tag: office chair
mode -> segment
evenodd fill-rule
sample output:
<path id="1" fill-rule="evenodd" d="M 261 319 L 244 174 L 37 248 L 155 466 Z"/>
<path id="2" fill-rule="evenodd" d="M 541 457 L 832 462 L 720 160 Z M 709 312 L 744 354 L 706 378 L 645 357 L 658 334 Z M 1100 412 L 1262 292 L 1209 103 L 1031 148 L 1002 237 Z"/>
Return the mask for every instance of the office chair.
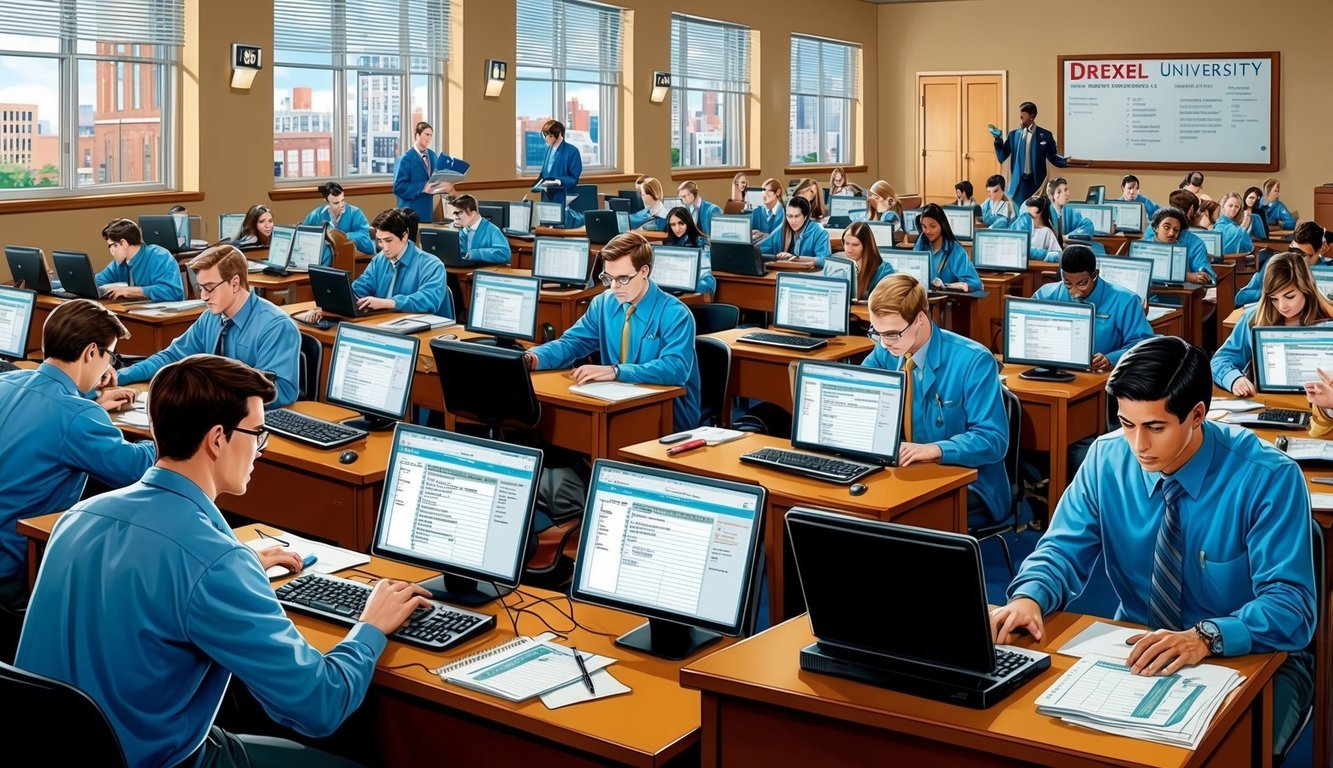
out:
<path id="1" fill-rule="evenodd" d="M 1321 525 L 1311 517 L 1312 552 L 1315 582 L 1315 608 L 1316 614 L 1315 633 L 1307 649 L 1313 655 L 1316 651 L 1321 627 L 1328 617 L 1324 610 L 1326 582 L 1325 575 L 1325 553 Z M 1315 706 L 1314 701 L 1306 711 L 1300 724 L 1292 733 L 1286 744 L 1274 744 L 1275 754 L 1273 764 L 1279 766 L 1285 764 L 1289 754 L 1309 724 L 1314 714 Z M 1315 699 L 1327 693 L 1316 689 L 1314 693 Z"/>
<path id="2" fill-rule="evenodd" d="M 732 329 L 738 326 L 740 319 L 740 311 L 738 307 L 728 304 L 708 303 L 704 304 L 689 305 L 689 308 L 694 317 L 696 325 L 696 334 L 701 335 Z"/>
<path id="3" fill-rule="evenodd" d="M 357 250 L 354 242 L 343 232 L 331 226 L 326 228 L 325 239 L 328 246 L 331 250 L 332 255 L 330 266 L 346 271 L 350 275 L 356 275 L 356 258 Z"/>
<path id="4" fill-rule="evenodd" d="M 1002 534 L 1017 530 L 1019 513 L 1023 489 L 1020 471 L 1020 440 L 1022 408 L 1018 396 L 1006 387 L 1001 386 L 1009 430 L 1008 444 L 1005 456 L 1005 468 L 1011 491 L 1011 498 L 1008 513 L 1004 519 L 992 524 L 969 530 L 969 534 L 977 538 L 979 542 L 996 537 L 1000 543 L 1011 578 L 1016 574 L 1008 543 Z"/>
<path id="5" fill-rule="evenodd" d="M 28 743 L 41 752 L 42 762 L 119 767 L 126 766 L 124 754 L 111 724 L 96 702 L 78 688 L 56 680 L 0 663 L 0 698 L 18 704 L 0 719 L 0 738 L 10 745 Z"/>
<path id="6" fill-rule="evenodd" d="M 300 336 L 299 357 L 299 384 L 298 400 L 319 400 L 319 383 L 322 366 L 323 347 L 320 341 L 312 335 L 302 332 Z"/>
<path id="7" fill-rule="evenodd" d="M 701 383 L 701 424 L 720 427 L 728 413 L 731 404 L 727 398 L 731 365 L 731 349 L 723 340 L 704 336 L 696 336 L 695 345 Z"/>

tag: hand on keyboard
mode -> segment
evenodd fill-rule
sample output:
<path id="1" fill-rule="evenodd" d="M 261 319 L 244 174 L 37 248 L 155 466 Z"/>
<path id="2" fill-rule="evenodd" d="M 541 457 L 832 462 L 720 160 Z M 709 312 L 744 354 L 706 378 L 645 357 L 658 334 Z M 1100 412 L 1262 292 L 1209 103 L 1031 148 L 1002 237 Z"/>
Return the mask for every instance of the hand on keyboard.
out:
<path id="1" fill-rule="evenodd" d="M 383 579 L 376 583 L 367 601 L 361 616 L 363 622 L 373 625 L 387 635 L 401 627 L 418 608 L 428 612 L 434 609 L 434 605 L 428 600 L 430 593 L 416 584 L 402 581 Z"/>

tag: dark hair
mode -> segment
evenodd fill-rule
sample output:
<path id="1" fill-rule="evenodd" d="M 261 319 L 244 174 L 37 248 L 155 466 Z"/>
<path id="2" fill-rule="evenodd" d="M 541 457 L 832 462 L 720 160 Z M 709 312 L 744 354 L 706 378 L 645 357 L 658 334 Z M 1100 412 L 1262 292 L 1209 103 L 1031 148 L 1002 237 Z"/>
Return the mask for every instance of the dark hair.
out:
<path id="1" fill-rule="evenodd" d="M 1019 105 L 1020 112 L 1025 112 L 1035 117 L 1038 113 L 1037 107 L 1033 102 L 1025 101 Z"/>
<path id="2" fill-rule="evenodd" d="M 1096 255 L 1090 247 L 1076 244 L 1065 247 L 1062 252 L 1060 260 L 1061 272 L 1065 274 L 1090 274 L 1097 270 L 1097 262 Z"/>
<path id="3" fill-rule="evenodd" d="M 1182 233 L 1189 229 L 1189 221 L 1187 216 L 1181 209 L 1169 206 L 1160 207 L 1152 217 L 1150 224 L 1151 228 L 1156 231 L 1161 222 L 1166 218 L 1174 218 L 1179 222 Z"/>
<path id="4" fill-rule="evenodd" d="M 617 235 L 602 247 L 599 255 L 603 263 L 617 260 L 628 255 L 631 260 L 631 264 L 638 270 L 645 266 L 652 266 L 652 249 L 650 243 L 644 235 L 636 231 L 632 231 Z"/>
<path id="5" fill-rule="evenodd" d="M 1052 224 L 1051 215 L 1051 204 L 1049 199 L 1043 196 L 1038 195 L 1034 195 L 1024 202 L 1025 207 L 1036 208 L 1041 219 L 1041 224 L 1054 232 L 1056 236 L 1057 242 L 1063 245 L 1063 240 L 1058 232 Z"/>
<path id="6" fill-rule="evenodd" d="M 141 244 L 142 240 L 141 230 L 135 221 L 124 218 L 118 218 L 111 221 L 104 227 L 101 234 L 104 240 L 118 243 L 122 239 L 132 246 Z"/>
<path id="7" fill-rule="evenodd" d="M 1324 233 L 1324 241 L 1328 244 L 1333 245 L 1333 230 L 1326 229 Z"/>
<path id="8" fill-rule="evenodd" d="M 1322 247 L 1325 236 L 1324 228 L 1316 222 L 1307 220 L 1298 223 L 1294 231 L 1292 241 L 1294 243 L 1300 243 L 1312 246 L 1317 251 Z"/>
<path id="9" fill-rule="evenodd" d="M 811 206 L 810 201 L 803 197 L 793 194 L 786 204 L 786 208 L 798 208 L 807 222 L 801 226 L 808 226 L 811 215 Z M 782 227 L 781 248 L 789 252 L 796 247 L 796 232 L 784 218 Z"/>
<path id="10" fill-rule="evenodd" d="M 860 299 L 867 298 L 870 292 L 875 286 L 874 280 L 883 261 L 872 229 L 865 221 L 855 221 L 844 232 L 844 239 L 849 236 L 856 238 L 861 245 L 863 254 L 855 288 L 856 292 L 854 298 Z"/>
<path id="11" fill-rule="evenodd" d="M 1204 174 L 1199 171 L 1191 171 L 1187 173 L 1178 186 L 1178 188 L 1183 188 L 1190 185 L 1202 187 L 1204 179 Z"/>
<path id="12" fill-rule="evenodd" d="M 390 208 L 377 215 L 371 224 L 372 229 L 388 232 L 396 237 L 402 238 L 407 236 L 409 228 L 408 223 L 399 209 L 395 208 Z"/>
<path id="13" fill-rule="evenodd" d="M 1141 184 L 1137 176 L 1133 174 L 1127 174 L 1122 177 L 1120 184 L 1122 188 L 1131 182 L 1135 184 Z"/>
<path id="14" fill-rule="evenodd" d="M 1242 206 L 1243 210 L 1254 211 L 1261 210 L 1264 206 L 1264 194 L 1262 188 L 1255 186 L 1247 187 L 1241 197 Z M 1255 194 L 1255 202 L 1252 208 L 1245 202 L 1252 192 Z"/>
<path id="15" fill-rule="evenodd" d="M 194 354 L 164 367 L 153 377 L 149 390 L 149 414 L 158 456 L 165 459 L 187 460 L 194 456 L 208 433 L 215 426 L 222 426 L 226 439 L 230 440 L 236 428 L 248 413 L 248 398 L 258 397 L 267 404 L 276 397 L 276 387 L 262 373 L 238 361 L 221 356 Z"/>
<path id="16" fill-rule="evenodd" d="M 1166 399 L 1166 409 L 1182 423 L 1199 403 L 1203 403 L 1206 409 L 1210 406 L 1213 386 L 1208 357 L 1202 350 L 1177 337 L 1155 336 L 1140 342 L 1125 353 L 1110 375 L 1106 387 L 1107 393 L 1112 397 L 1141 402 L 1151 402 Z"/>
<path id="17" fill-rule="evenodd" d="M 478 209 L 477 202 L 475 198 L 469 194 L 462 194 L 449 198 L 449 204 L 455 208 L 468 213 L 475 213 Z"/>
<path id="18" fill-rule="evenodd" d="M 1005 185 L 1005 178 L 999 174 L 993 174 L 987 178 L 985 183 L 986 187 L 1000 186 L 1002 189 Z"/>
<path id="19" fill-rule="evenodd" d="M 974 193 L 974 188 L 970 181 L 966 180 L 962 180 L 955 184 L 955 190 L 963 191 L 968 198 L 972 198 Z"/>
<path id="20" fill-rule="evenodd" d="M 400 208 L 395 209 L 403 218 L 407 224 L 407 230 L 408 240 L 417 241 L 420 222 L 420 218 L 417 212 L 413 208 L 405 206 Z"/>
<path id="21" fill-rule="evenodd" d="M 339 195 L 345 193 L 343 188 L 338 182 L 332 181 L 319 185 L 318 190 L 322 198 L 326 199 L 331 196 Z"/>
<path id="22" fill-rule="evenodd" d="M 707 239 L 699 228 L 689 210 L 683 206 L 676 206 L 669 211 L 667 217 L 666 238 L 664 244 L 673 246 L 700 247 L 706 243 Z M 681 237 L 677 239 L 670 226 L 672 217 L 678 218 L 686 224 L 686 233 Z"/>
<path id="23" fill-rule="evenodd" d="M 427 121 L 420 121 L 414 125 L 414 136 L 419 135 L 428 129 L 433 130 L 432 126 Z"/>
<path id="24" fill-rule="evenodd" d="M 131 335 L 119 318 L 102 304 L 86 299 L 73 299 L 60 304 L 47 317 L 43 326 L 43 356 L 69 363 L 77 362 L 88 344 L 96 344 L 99 348 L 106 349 L 117 339 L 128 339 Z"/>
<path id="25" fill-rule="evenodd" d="M 956 240 L 946 214 L 940 205 L 935 203 L 929 203 L 922 208 L 918 218 L 934 220 L 941 228 L 941 251 L 949 248 Z M 918 232 L 920 227 L 918 220 Z"/>
<path id="26" fill-rule="evenodd" d="M 168 215 L 182 214 L 187 213 L 187 208 L 183 205 L 173 205 L 168 211 Z"/>
<path id="27" fill-rule="evenodd" d="M 261 204 L 256 204 L 249 208 L 244 218 L 240 229 L 235 239 L 240 240 L 253 237 L 259 244 L 265 245 L 269 244 L 270 237 L 259 232 L 258 223 L 263 214 L 272 212 L 269 208 Z"/>
<path id="28" fill-rule="evenodd" d="M 1187 215 L 1198 213 L 1200 206 L 1199 198 L 1194 193 L 1184 189 L 1178 189 L 1171 192 L 1168 198 L 1168 205 L 1179 210 Z"/>
<path id="29" fill-rule="evenodd" d="M 541 130 L 543 135 L 550 135 L 559 138 L 564 136 L 565 132 L 565 126 L 557 120 L 552 119 L 547 121 L 542 125 Z"/>

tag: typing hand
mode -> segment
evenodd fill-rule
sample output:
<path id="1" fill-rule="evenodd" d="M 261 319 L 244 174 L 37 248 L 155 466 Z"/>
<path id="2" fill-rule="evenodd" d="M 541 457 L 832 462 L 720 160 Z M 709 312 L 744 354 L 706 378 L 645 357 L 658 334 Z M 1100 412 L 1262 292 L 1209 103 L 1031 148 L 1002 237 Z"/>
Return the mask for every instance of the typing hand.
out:
<path id="1" fill-rule="evenodd" d="M 1187 275 L 1187 281 L 1194 284 L 1205 285 L 1212 285 L 1212 278 L 1207 272 L 1192 272 Z"/>
<path id="2" fill-rule="evenodd" d="M 612 366 L 592 365 L 584 365 L 576 368 L 571 371 L 572 376 L 578 384 L 583 384 L 591 382 L 606 381 L 611 381 L 615 380 L 616 374 L 615 370 Z"/>
<path id="3" fill-rule="evenodd" d="M 294 573 L 299 573 L 303 568 L 301 555 L 280 545 L 275 545 L 257 551 L 261 566 L 265 571 L 274 566 L 281 566 Z"/>
<path id="4" fill-rule="evenodd" d="M 1012 643 L 1015 638 L 1015 633 L 1022 629 L 1039 642 L 1043 639 L 1044 629 L 1042 613 L 1040 607 L 1034 600 L 1024 597 L 1018 597 L 1005 606 L 990 611 L 991 630 L 994 642 L 1002 644 Z"/>
<path id="5" fill-rule="evenodd" d="M 400 627 L 417 607 L 430 609 L 434 606 L 428 601 L 429 593 L 418 585 L 402 581 L 383 579 L 376 583 L 363 610 L 360 620 L 377 628 L 387 635 Z"/>
<path id="6" fill-rule="evenodd" d="M 1250 397 L 1256 394 L 1256 390 L 1254 384 L 1246 377 L 1242 376 L 1233 382 L 1231 389 L 1232 393 L 1239 397 Z"/>
<path id="7" fill-rule="evenodd" d="M 898 462 L 899 466 L 909 466 L 914 463 L 925 463 L 938 462 L 942 457 L 942 450 L 938 445 L 933 443 L 921 444 L 905 442 L 900 445 Z"/>
<path id="8" fill-rule="evenodd" d="M 1103 353 L 1095 353 L 1091 361 L 1093 371 L 1099 373 L 1108 372 L 1114 367 Z"/>
<path id="9" fill-rule="evenodd" d="M 144 293 L 142 288 L 137 286 L 119 286 L 107 289 L 106 298 L 113 300 L 119 300 L 140 298 L 144 298 Z"/>
<path id="10" fill-rule="evenodd" d="M 297 313 L 296 317 L 299 321 L 309 323 L 318 323 L 322 318 L 322 310 L 317 308 Z"/>
<path id="11" fill-rule="evenodd" d="M 1125 640 L 1134 644 L 1127 661 L 1132 673 L 1149 676 L 1172 674 L 1184 667 L 1196 664 L 1211 654 L 1210 650 L 1200 634 L 1191 628 L 1179 631 L 1159 630 L 1137 634 Z"/>
<path id="12" fill-rule="evenodd" d="M 388 299 L 368 296 L 358 299 L 357 304 L 358 309 L 363 310 L 391 310 L 395 308 L 397 303 L 392 299 Z"/>
<path id="13" fill-rule="evenodd" d="M 97 399 L 98 404 L 109 412 L 116 412 L 132 405 L 137 398 L 137 394 L 134 390 L 126 388 L 108 388 L 101 391 Z"/>
<path id="14" fill-rule="evenodd" d="M 1317 369 L 1319 380 L 1305 382 L 1303 385 L 1310 402 L 1324 409 L 1333 409 L 1333 379 L 1321 369 Z"/>

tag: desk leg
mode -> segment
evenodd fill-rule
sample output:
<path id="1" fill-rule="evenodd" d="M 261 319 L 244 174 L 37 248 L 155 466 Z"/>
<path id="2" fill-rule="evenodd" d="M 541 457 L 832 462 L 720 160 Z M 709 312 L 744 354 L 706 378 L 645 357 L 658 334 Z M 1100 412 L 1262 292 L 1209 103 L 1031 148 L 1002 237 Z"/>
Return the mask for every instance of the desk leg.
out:
<path id="1" fill-rule="evenodd" d="M 783 534 L 783 517 L 785 510 L 780 511 L 770 503 L 766 512 L 766 524 L 765 538 L 766 560 L 768 567 L 769 609 L 769 618 L 770 626 L 780 623 L 785 619 L 784 563 L 785 559 L 785 538 Z"/>
<path id="2" fill-rule="evenodd" d="M 717 768 L 721 766 L 720 744 L 721 716 L 718 698 L 713 694 L 704 692 L 701 696 L 701 724 L 700 728 L 701 766 L 705 768 Z"/>
<path id="3" fill-rule="evenodd" d="M 1053 516 L 1060 497 L 1068 484 L 1068 417 L 1067 404 L 1063 401 L 1058 401 L 1050 410 L 1049 464 L 1050 468 L 1050 481 L 1048 487 L 1048 516 Z"/>

